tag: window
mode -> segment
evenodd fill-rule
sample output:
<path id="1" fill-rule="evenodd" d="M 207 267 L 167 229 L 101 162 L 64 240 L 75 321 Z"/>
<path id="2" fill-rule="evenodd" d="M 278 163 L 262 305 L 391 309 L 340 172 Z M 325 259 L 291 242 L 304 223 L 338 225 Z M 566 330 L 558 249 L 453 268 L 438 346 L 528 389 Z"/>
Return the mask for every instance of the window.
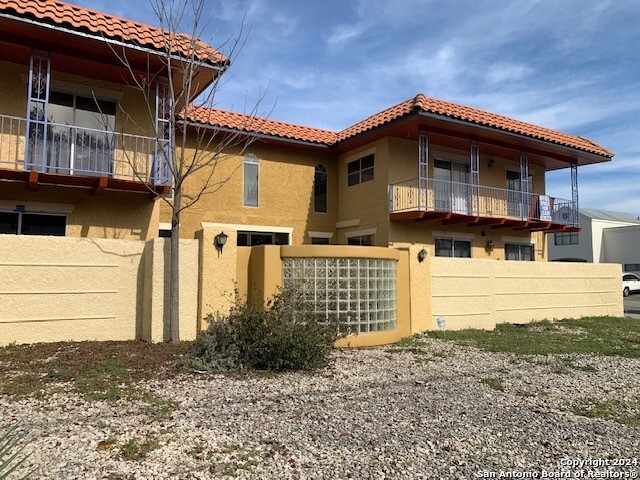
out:
<path id="1" fill-rule="evenodd" d="M 16 212 L 0 212 L 0 234 L 35 235 L 65 236 L 66 230 L 66 216 L 59 214 L 47 214 Z"/>
<path id="2" fill-rule="evenodd" d="M 315 166 L 314 181 L 314 212 L 319 213 L 327 213 L 327 191 L 328 175 L 326 167 L 320 164 Z"/>
<path id="3" fill-rule="evenodd" d="M 578 233 L 554 233 L 554 241 L 556 246 L 569 245 L 576 245 L 579 243 L 578 238 Z"/>
<path id="4" fill-rule="evenodd" d="M 374 155 L 372 154 L 351 162 L 347 163 L 348 186 L 351 186 L 366 182 L 374 179 Z"/>
<path id="5" fill-rule="evenodd" d="M 330 239 L 325 237 L 311 237 L 311 244 L 314 245 L 330 245 Z"/>
<path id="6" fill-rule="evenodd" d="M 237 240 L 237 246 L 247 246 L 270 245 L 289 245 L 289 233 L 271 232 L 238 231 Z"/>
<path id="7" fill-rule="evenodd" d="M 171 229 L 160 229 L 159 232 L 159 238 L 171 238 Z"/>
<path id="8" fill-rule="evenodd" d="M 467 240 L 458 240 L 450 238 L 435 238 L 435 255 L 439 257 L 471 258 L 471 242 Z"/>
<path id="9" fill-rule="evenodd" d="M 74 172 L 87 174 L 106 173 L 112 173 L 113 155 L 113 131 L 115 130 L 116 102 L 96 99 L 89 96 L 83 96 L 60 92 L 50 91 L 48 109 L 49 122 L 47 144 L 47 166 L 55 172 L 70 173 Z"/>
<path id="10" fill-rule="evenodd" d="M 347 240 L 348 245 L 365 246 L 373 246 L 373 244 L 372 235 L 361 235 L 363 236 L 358 236 L 348 237 Z"/>
<path id="11" fill-rule="evenodd" d="M 253 154 L 248 154 L 244 157 L 243 184 L 243 206 L 258 207 L 259 191 L 259 169 L 258 158 Z"/>
<path id="12" fill-rule="evenodd" d="M 638 277 L 635 275 L 631 275 L 631 274 L 629 275 L 623 275 L 623 281 L 639 281 Z"/>
<path id="13" fill-rule="evenodd" d="M 624 267 L 624 271 L 627 272 L 633 272 L 640 271 L 640 264 L 625 264 Z"/>
<path id="14" fill-rule="evenodd" d="M 505 260 L 524 261 L 535 261 L 534 252 L 534 246 L 529 244 L 505 244 Z"/>

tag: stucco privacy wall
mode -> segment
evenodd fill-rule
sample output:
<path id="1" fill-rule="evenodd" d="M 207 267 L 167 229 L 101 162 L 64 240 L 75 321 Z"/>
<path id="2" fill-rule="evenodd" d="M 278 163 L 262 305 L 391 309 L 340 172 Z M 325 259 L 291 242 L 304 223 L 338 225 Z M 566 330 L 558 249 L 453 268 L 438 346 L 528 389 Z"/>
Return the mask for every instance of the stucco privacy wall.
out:
<path id="1" fill-rule="evenodd" d="M 471 259 L 439 258 L 434 257 L 430 259 L 432 302 L 432 319 L 430 329 L 437 329 L 437 318 L 441 316 L 445 318 L 447 329 L 453 330 L 467 328 L 491 329 L 500 323 L 523 323 L 537 320 L 559 318 L 575 318 L 587 316 L 623 316 L 621 288 L 621 266 L 612 264 L 589 264 L 534 262 L 513 262 Z"/>
<path id="2" fill-rule="evenodd" d="M 165 239 L 138 241 L 57 237 L 0 235 L 0 344 L 46 342 L 76 340 L 122 340 L 143 339 L 157 342 L 166 338 L 167 309 L 166 305 L 168 278 L 165 267 L 168 263 L 168 253 Z M 181 254 L 181 320 L 182 339 L 193 339 L 196 333 L 198 265 L 197 242 L 193 240 L 183 242 Z"/>

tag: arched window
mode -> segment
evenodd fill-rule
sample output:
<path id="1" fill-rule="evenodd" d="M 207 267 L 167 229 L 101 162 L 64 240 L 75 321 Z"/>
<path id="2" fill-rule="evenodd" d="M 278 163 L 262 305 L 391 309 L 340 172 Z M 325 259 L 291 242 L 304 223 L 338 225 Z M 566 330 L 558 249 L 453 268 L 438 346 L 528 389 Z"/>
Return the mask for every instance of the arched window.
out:
<path id="1" fill-rule="evenodd" d="M 321 164 L 315 166 L 314 181 L 314 212 L 321 213 L 327 213 L 327 191 L 328 175 L 326 167 Z"/>
<path id="2" fill-rule="evenodd" d="M 252 153 L 245 155 L 243 162 L 244 166 L 243 173 L 243 205 L 245 206 L 258 207 L 259 191 L 259 162 L 257 156 Z"/>

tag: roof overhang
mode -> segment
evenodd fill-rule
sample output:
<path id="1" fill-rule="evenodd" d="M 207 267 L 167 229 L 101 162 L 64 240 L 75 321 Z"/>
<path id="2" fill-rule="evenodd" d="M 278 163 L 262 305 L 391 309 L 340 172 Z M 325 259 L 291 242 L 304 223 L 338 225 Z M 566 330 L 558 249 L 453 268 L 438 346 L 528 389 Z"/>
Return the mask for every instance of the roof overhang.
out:
<path id="1" fill-rule="evenodd" d="M 31 50 L 46 50 L 52 55 L 52 69 L 65 72 L 117 83 L 130 83 L 131 75 L 120 58 L 125 58 L 137 75 L 161 76 L 166 70 L 166 62 L 168 58 L 177 63 L 185 60 L 181 56 L 172 54 L 168 57 L 166 52 L 57 25 L 22 17 L 5 12 L 0 12 L 0 29 L 3 33 L 1 41 L 6 47 L 0 49 L 0 59 L 22 64 L 27 63 Z M 214 65 L 203 61 L 195 61 L 197 66 L 194 82 L 198 87 L 193 96 L 194 98 L 207 88 L 212 82 L 228 68 L 228 63 Z M 178 78 L 175 85 L 181 82 Z"/>

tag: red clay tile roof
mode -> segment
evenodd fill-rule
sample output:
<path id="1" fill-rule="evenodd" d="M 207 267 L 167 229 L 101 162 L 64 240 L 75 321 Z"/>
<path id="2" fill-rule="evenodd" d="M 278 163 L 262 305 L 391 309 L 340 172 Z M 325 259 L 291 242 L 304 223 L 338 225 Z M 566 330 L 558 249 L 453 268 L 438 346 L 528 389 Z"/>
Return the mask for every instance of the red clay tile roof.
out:
<path id="1" fill-rule="evenodd" d="M 55 0 L 0 0 L 0 12 L 8 12 L 17 16 L 31 18 L 39 21 L 57 25 L 123 42 L 156 50 L 163 50 L 167 33 L 159 28 L 121 18 L 86 8 Z M 173 44 L 172 53 L 177 55 L 189 56 L 193 50 L 198 60 L 213 64 L 227 63 L 228 59 L 205 43 L 186 34 L 178 34 Z"/>
<path id="2" fill-rule="evenodd" d="M 337 134 L 331 131 L 286 123 L 238 113 L 214 109 L 192 107 L 188 113 L 188 120 L 192 122 L 251 133 L 266 135 L 288 139 L 302 141 L 324 145 L 331 145 L 337 142 Z"/>
<path id="3" fill-rule="evenodd" d="M 417 112 L 425 112 L 514 133 L 610 158 L 614 154 L 591 140 L 512 119 L 508 117 L 461 105 L 446 101 L 431 98 L 419 94 L 413 98 L 391 107 L 339 132 L 334 132 L 253 117 L 240 114 L 211 109 L 200 109 L 197 119 L 189 115 L 190 120 L 239 130 L 322 144 L 330 146 L 387 124 L 393 121 Z"/>

